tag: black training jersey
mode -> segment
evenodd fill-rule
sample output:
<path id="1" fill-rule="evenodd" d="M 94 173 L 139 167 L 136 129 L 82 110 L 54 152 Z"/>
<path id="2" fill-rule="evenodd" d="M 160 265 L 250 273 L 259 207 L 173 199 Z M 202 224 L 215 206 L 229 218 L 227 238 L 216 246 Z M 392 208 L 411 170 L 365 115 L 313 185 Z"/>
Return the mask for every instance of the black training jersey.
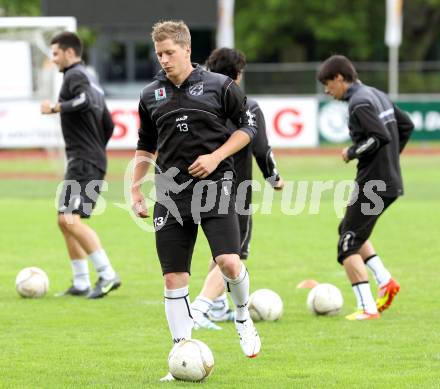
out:
<path id="1" fill-rule="evenodd" d="M 252 155 L 254 156 L 261 171 L 264 178 L 269 180 L 272 185 L 279 179 L 279 177 L 272 151 L 267 139 L 266 126 L 264 116 L 257 102 L 252 99 L 248 99 L 248 106 L 252 114 L 256 124 L 257 131 L 251 143 L 239 151 L 234 156 L 234 162 L 236 174 L 236 181 L 237 185 L 246 180 L 252 180 Z M 233 123 L 228 124 L 235 130 Z"/>
<path id="2" fill-rule="evenodd" d="M 103 90 L 99 86 L 94 78 L 86 69 L 82 63 L 77 63 L 64 70 L 64 80 L 60 91 L 59 98 L 61 109 L 61 124 L 66 150 L 67 159 L 78 158 L 83 159 L 91 162 L 102 171 L 106 172 L 107 162 L 105 148 L 113 132 L 114 125 L 110 114 L 105 103 Z"/>
<path id="3" fill-rule="evenodd" d="M 246 106 L 246 97 L 233 80 L 223 75 L 206 71 L 194 63 L 195 68 L 187 79 L 178 88 L 169 80 L 163 70 L 156 75 L 155 80 L 144 88 L 141 93 L 139 107 L 140 123 L 138 149 L 153 153 L 157 151 L 157 163 L 156 170 L 164 173 L 173 168 L 178 168 L 178 174 L 172 174 L 174 180 L 178 185 L 191 181 L 187 188 L 180 196 L 187 193 L 198 180 L 191 176 L 188 172 L 188 167 L 196 160 L 198 156 L 211 153 L 225 143 L 231 134 L 226 124 L 228 118 L 239 128 L 247 133 L 252 139 L 256 131 L 253 115 Z M 215 181 L 223 178 L 226 171 L 234 171 L 232 156 L 222 161 L 214 172 L 206 178 Z"/>
<path id="4" fill-rule="evenodd" d="M 353 144 L 348 151 L 349 159 L 358 158 L 356 182 L 361 186 L 371 180 L 380 180 L 385 182 L 386 190 L 381 195 L 393 197 L 403 194 L 403 185 L 400 166 L 399 155 L 408 141 L 414 126 L 407 114 L 402 111 L 392 103 L 386 94 L 372 87 L 367 86 L 358 81 L 352 84 L 347 91 L 344 100 L 348 100 L 349 106 L 349 126 L 350 134 Z"/>

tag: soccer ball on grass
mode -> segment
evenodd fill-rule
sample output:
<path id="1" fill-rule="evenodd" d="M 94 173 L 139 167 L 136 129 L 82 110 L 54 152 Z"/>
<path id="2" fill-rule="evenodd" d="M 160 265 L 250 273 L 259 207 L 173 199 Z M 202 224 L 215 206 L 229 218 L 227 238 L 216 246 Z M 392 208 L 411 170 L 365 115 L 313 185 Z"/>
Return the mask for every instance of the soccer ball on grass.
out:
<path id="1" fill-rule="evenodd" d="M 201 381 L 210 375 L 214 366 L 214 358 L 212 353 L 208 346 L 200 340 L 192 339 L 188 340 L 184 340 L 174 345 L 169 354 L 168 359 L 169 370 L 173 377 L 179 380 L 196 382 Z"/>
<path id="2" fill-rule="evenodd" d="M 283 303 L 279 295 L 275 292 L 271 290 L 267 289 L 259 289 L 254 292 L 249 296 L 249 300 L 248 307 L 251 318 L 255 321 L 275 321 L 280 319 L 282 315 L 283 311 Z"/>
<path id="3" fill-rule="evenodd" d="M 326 283 L 316 285 L 309 293 L 307 300 L 307 306 L 311 312 L 317 315 L 335 315 L 339 313 L 343 305 L 343 297 L 340 291 L 336 286 Z"/>
<path id="4" fill-rule="evenodd" d="M 48 278 L 46 274 L 42 269 L 35 267 L 27 267 L 19 272 L 16 278 L 16 290 L 20 296 L 30 298 L 36 298 L 44 296 L 47 292 L 49 288 L 49 282 Z"/>

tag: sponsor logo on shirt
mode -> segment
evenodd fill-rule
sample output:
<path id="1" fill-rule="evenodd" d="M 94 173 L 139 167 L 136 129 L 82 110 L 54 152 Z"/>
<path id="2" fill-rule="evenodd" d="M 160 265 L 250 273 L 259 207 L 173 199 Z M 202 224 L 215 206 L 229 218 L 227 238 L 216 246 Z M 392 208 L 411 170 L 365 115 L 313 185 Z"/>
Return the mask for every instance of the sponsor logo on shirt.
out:
<path id="1" fill-rule="evenodd" d="M 198 96 L 203 95 L 203 82 L 199 82 L 195 84 L 194 84 L 189 87 L 189 94 L 194 96 Z"/>
<path id="2" fill-rule="evenodd" d="M 163 87 L 155 90 L 155 99 L 158 101 L 166 98 L 166 91 L 164 87 Z"/>

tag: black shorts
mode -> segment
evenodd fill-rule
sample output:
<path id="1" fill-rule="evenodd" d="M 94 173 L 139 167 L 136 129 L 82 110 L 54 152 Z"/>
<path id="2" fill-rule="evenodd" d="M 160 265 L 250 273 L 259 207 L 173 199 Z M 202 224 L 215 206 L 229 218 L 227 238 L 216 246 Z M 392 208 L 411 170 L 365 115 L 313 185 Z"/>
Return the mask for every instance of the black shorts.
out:
<path id="1" fill-rule="evenodd" d="M 164 200 L 156 202 L 154 209 L 154 218 L 156 246 L 163 274 L 175 272 L 190 272 L 192 255 L 198 232 L 198 225 L 200 224 L 209 243 L 213 259 L 222 254 L 240 254 L 240 235 L 237 215 L 235 209 L 235 196 L 231 182 L 213 183 L 211 189 L 215 188 L 216 198 L 212 209 L 201 212 L 195 204 L 206 204 L 206 190 L 201 195 L 177 200 Z M 225 184 L 228 189 L 224 191 Z"/>
<path id="2" fill-rule="evenodd" d="M 361 247 L 369 238 L 378 219 L 385 211 L 396 199 L 396 197 L 384 197 L 377 195 L 378 197 L 374 202 L 365 196 L 361 187 L 357 201 L 347 207 L 345 215 L 339 226 L 338 230 L 340 238 L 338 244 L 338 261 L 341 265 L 345 259 L 351 255 L 358 253 Z M 383 202 L 383 207 L 375 208 L 379 203 L 376 201 L 380 198 Z"/>
<path id="3" fill-rule="evenodd" d="M 100 194 L 105 173 L 90 162 L 82 159 L 73 159 L 68 162 L 67 170 L 64 179 L 63 184 L 58 203 L 58 214 L 79 214 L 81 218 L 89 218 L 95 206 Z"/>

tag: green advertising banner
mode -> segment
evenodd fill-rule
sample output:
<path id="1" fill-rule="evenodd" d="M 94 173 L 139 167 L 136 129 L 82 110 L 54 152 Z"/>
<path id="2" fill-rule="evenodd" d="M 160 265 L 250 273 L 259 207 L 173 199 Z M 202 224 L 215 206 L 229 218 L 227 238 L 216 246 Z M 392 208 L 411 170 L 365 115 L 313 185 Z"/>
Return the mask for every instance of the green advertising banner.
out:
<path id="1" fill-rule="evenodd" d="M 418 140 L 422 141 L 433 140 L 440 140 L 440 101 L 425 102 L 403 101 L 398 101 L 397 104 L 401 109 L 409 113 L 413 122 L 414 122 L 415 128 L 414 132 L 411 137 L 411 140 Z"/>
<path id="2" fill-rule="evenodd" d="M 417 141 L 440 141 L 440 100 L 432 101 L 401 100 L 395 104 L 409 114 L 415 125 L 415 130 L 410 140 Z M 339 143 L 348 141 L 349 137 L 347 125 L 348 114 L 347 109 L 347 104 L 343 102 L 324 100 L 319 101 L 318 126 L 320 143 Z"/>

